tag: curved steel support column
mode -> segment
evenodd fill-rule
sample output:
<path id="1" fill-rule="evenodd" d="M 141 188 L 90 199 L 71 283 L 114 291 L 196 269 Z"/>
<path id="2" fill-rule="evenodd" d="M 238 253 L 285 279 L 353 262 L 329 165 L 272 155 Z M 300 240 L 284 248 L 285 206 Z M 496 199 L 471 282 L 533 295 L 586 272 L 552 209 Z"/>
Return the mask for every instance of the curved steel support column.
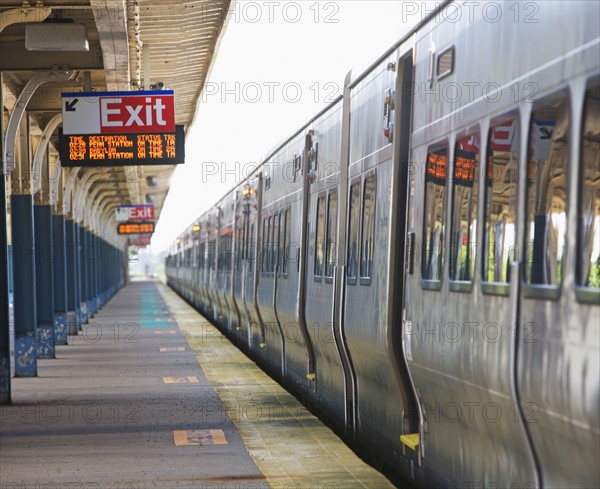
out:
<path id="1" fill-rule="evenodd" d="M 8 174 L 12 172 L 15 168 L 16 144 L 16 137 L 20 124 L 28 103 L 39 86 L 45 83 L 55 81 L 66 81 L 72 78 L 75 72 L 72 70 L 53 70 L 51 71 L 39 73 L 30 79 L 17 99 L 15 106 L 9 118 L 6 132 L 4 149 L 5 153 L 3 173 Z"/>
<path id="2" fill-rule="evenodd" d="M 34 154 L 32 168 L 32 189 L 34 196 L 42 187 L 42 169 L 46 156 L 47 149 L 52 135 L 56 129 L 62 122 L 62 114 L 57 114 L 47 124 L 44 129 Z M 52 177 L 55 178 L 54 174 Z"/>

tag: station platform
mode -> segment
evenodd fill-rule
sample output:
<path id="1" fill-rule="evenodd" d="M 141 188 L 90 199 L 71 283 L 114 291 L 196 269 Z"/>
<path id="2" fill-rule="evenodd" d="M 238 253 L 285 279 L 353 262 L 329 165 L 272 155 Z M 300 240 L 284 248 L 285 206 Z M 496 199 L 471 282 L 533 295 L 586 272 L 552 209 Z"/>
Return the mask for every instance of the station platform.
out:
<path id="1" fill-rule="evenodd" d="M 38 377 L 13 379 L 13 403 L 0 407 L 0 489 L 135 489 L 158 488 L 247 489 L 269 488 L 302 489 L 383 488 L 394 487 L 385 477 L 361 460 L 330 430 L 238 350 L 206 320 L 160 281 L 137 281 L 123 288 L 64 346 L 57 346 L 55 359 L 38 361 Z"/>

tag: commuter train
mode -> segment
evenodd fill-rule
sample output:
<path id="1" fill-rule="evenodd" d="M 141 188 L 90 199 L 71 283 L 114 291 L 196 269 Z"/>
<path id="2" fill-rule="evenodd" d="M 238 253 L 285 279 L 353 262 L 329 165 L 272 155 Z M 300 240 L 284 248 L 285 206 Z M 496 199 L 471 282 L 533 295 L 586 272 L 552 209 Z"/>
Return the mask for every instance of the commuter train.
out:
<path id="1" fill-rule="evenodd" d="M 272 152 L 256 170 L 195 221 L 174 243 L 166 261 L 168 284 L 204 314 L 253 359 L 371 459 L 419 487 L 480 488 L 600 487 L 600 34 L 598 1 L 507 2 L 446 2 L 432 12 L 357 78 L 346 77 L 343 94 Z"/>

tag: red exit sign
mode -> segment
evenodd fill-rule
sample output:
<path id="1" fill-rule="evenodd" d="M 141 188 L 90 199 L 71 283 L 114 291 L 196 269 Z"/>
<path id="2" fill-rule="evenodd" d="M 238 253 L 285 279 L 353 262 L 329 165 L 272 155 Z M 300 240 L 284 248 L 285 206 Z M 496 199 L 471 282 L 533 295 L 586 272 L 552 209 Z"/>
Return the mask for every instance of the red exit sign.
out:
<path id="1" fill-rule="evenodd" d="M 127 205 L 123 206 L 117 206 L 115 215 L 117 222 L 130 221 L 155 221 L 155 210 L 154 205 Z"/>
<path id="2" fill-rule="evenodd" d="M 100 133 L 104 134 L 119 133 L 164 132 L 174 132 L 175 128 L 173 96 L 153 95 L 146 96 L 108 97 L 100 97 Z"/>
<path id="3" fill-rule="evenodd" d="M 175 132 L 174 92 L 170 90 L 158 91 L 100 92 L 62 93 L 63 134 L 90 134 L 169 133 Z"/>

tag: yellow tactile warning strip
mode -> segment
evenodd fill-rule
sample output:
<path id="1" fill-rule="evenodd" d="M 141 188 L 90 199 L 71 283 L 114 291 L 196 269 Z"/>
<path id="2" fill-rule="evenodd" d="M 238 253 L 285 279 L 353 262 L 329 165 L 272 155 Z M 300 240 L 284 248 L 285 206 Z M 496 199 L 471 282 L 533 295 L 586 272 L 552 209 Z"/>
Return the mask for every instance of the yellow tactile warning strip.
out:
<path id="1" fill-rule="evenodd" d="M 166 384 L 176 384 L 195 383 L 199 383 L 198 377 L 194 376 L 188 376 L 186 377 L 163 377 L 163 382 Z"/>
<path id="2" fill-rule="evenodd" d="M 159 330 L 154 332 L 154 334 L 160 335 L 167 334 L 176 334 L 176 331 L 172 330 L 162 331 L 164 330 Z"/>
<path id="3" fill-rule="evenodd" d="M 219 429 L 210 429 L 208 430 L 177 430 L 173 431 L 174 443 L 178 446 L 191 446 L 214 445 L 220 445 L 227 444 L 223 431 Z"/>
<path id="4" fill-rule="evenodd" d="M 237 427 L 248 451 L 261 471 L 273 487 L 284 487 L 289 484 L 302 488 L 319 487 L 331 487 L 349 489 L 382 489 L 395 487 L 385 477 L 360 459 L 328 428 L 309 412 L 290 394 L 271 379 L 224 337 L 197 312 L 163 284 L 159 284 L 159 290 L 207 377 L 218 393 L 228 414 Z"/>
<path id="5" fill-rule="evenodd" d="M 159 352 L 185 352 L 185 347 L 160 347 L 159 350 Z"/>

